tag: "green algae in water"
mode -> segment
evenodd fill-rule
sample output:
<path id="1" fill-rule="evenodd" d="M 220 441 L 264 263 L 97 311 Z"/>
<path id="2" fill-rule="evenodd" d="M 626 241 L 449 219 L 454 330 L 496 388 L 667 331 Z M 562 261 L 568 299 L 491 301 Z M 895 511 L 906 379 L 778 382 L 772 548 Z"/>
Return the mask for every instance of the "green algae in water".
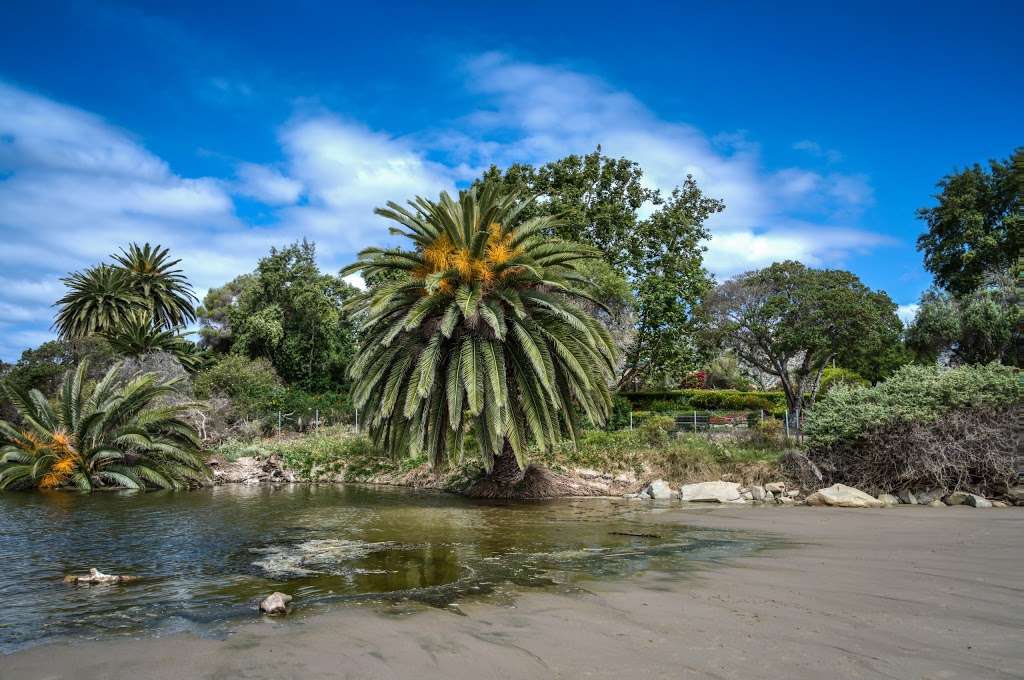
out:
<path id="1" fill-rule="evenodd" d="M 417 603 L 448 608 L 467 598 L 502 596 L 526 588 L 555 588 L 572 591 L 589 580 L 619 580 L 644 571 L 678 575 L 700 563 L 748 554 L 770 544 L 768 539 L 657 522 L 647 507 L 605 499 L 562 500 L 539 503 L 501 504 L 476 502 L 446 494 L 371 487 L 330 486 L 222 487 L 189 493 L 113 494 L 6 494 L 0 497 L 0 550 L 7 567 L 0 576 L 0 591 L 6 594 L 6 607 L 0 627 L 0 653 L 54 638 L 162 634 L 187 630 L 203 634 L 219 634 L 233 621 L 252 618 L 257 600 L 274 589 L 293 594 L 298 611 L 339 602 Z M 61 583 L 62 576 L 95 567 L 105 572 L 139 575 L 140 582 L 114 586 L 70 587 Z"/>

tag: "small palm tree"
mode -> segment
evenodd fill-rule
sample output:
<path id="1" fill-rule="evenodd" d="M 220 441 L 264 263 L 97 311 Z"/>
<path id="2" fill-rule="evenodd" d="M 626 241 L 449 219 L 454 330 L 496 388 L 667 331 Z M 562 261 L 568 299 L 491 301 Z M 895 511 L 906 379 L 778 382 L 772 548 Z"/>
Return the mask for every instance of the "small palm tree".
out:
<path id="1" fill-rule="evenodd" d="M 156 375 L 149 373 L 139 375 L 123 383 L 117 380 L 122 367 L 115 364 L 93 388 L 86 385 L 87 362 L 82 362 L 75 370 L 67 372 L 54 407 L 37 389 L 25 392 L 4 384 L 4 392 L 19 413 L 23 427 L 0 420 L 0 489 L 76 487 L 85 490 L 106 486 L 140 489 L 153 488 L 180 489 L 208 478 L 207 468 L 199 454 L 196 432 L 180 417 L 187 406 L 158 403 L 175 390 L 175 381 L 159 381 Z"/>
<path id="2" fill-rule="evenodd" d="M 573 302 L 589 299 L 572 264 L 597 254 L 581 245 L 550 238 L 557 220 L 547 216 L 524 220 L 519 217 L 530 202 L 490 184 L 461 192 L 457 202 L 444 192 L 438 202 L 416 197 L 409 210 L 391 202 L 377 213 L 403 226 L 391 231 L 411 239 L 415 250 L 367 248 L 343 273 L 357 272 L 382 283 L 349 302 L 362 317 L 361 350 L 350 370 L 355 382 L 352 395 L 357 406 L 369 415 L 368 428 L 377 445 L 396 455 L 426 453 L 434 465 L 441 465 L 449 454 L 462 451 L 466 435 L 472 432 L 492 481 L 505 485 L 521 481 L 530 446 L 549 448 L 566 436 L 573 438 L 580 426 L 580 410 L 595 424 L 603 423 L 611 407 L 609 385 L 614 365 L 615 347 L 605 328 Z"/>
<path id="3" fill-rule="evenodd" d="M 54 325 L 62 339 L 80 338 L 105 333 L 123 326 L 130 317 L 146 310 L 145 301 L 132 290 L 128 272 L 118 267 L 102 264 L 70 275 L 62 280 L 69 290 L 56 304 L 60 307 Z"/>
<path id="4" fill-rule="evenodd" d="M 147 303 L 155 327 L 170 329 L 186 325 L 196 320 L 194 305 L 199 302 L 190 284 L 180 269 L 175 269 L 181 260 L 170 260 L 169 249 L 147 243 L 141 247 L 132 242 L 125 251 L 111 256 L 127 274 L 134 294 L 142 298 Z"/>

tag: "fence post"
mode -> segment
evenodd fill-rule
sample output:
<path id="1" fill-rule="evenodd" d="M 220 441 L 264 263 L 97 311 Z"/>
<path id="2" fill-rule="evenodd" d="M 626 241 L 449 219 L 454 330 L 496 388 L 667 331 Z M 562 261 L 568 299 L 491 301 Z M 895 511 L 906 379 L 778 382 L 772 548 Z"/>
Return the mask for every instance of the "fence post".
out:
<path id="1" fill-rule="evenodd" d="M 320 427 L 319 410 L 319 408 L 315 409 L 315 427 L 316 431 L 319 431 Z"/>
<path id="2" fill-rule="evenodd" d="M 356 405 L 355 410 L 355 428 L 358 433 L 359 430 L 359 415 L 358 408 Z"/>
<path id="3" fill-rule="evenodd" d="M 693 430 L 695 435 L 696 435 L 698 431 L 697 417 L 697 413 L 694 409 L 693 416 Z"/>
<path id="4" fill-rule="evenodd" d="M 629 428 L 632 432 L 633 428 L 633 414 L 632 409 L 629 414 Z"/>
<path id="5" fill-rule="evenodd" d="M 278 413 L 278 436 L 280 437 L 282 433 L 282 415 L 280 411 Z"/>
<path id="6" fill-rule="evenodd" d="M 789 419 L 789 413 L 788 408 L 785 413 L 785 436 L 788 441 L 790 436 Z"/>

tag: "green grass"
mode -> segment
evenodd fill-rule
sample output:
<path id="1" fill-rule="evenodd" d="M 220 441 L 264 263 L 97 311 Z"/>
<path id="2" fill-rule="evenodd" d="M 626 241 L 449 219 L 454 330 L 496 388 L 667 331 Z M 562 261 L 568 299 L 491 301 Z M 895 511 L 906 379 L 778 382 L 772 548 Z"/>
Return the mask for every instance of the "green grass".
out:
<path id="1" fill-rule="evenodd" d="M 631 472 L 639 477 L 661 476 L 675 482 L 715 479 L 730 472 L 746 478 L 750 469 L 759 469 L 764 474 L 776 474 L 781 447 L 774 438 L 752 434 L 739 438 L 709 438 L 705 435 L 682 434 L 673 438 L 667 434 L 638 429 L 612 432 L 584 431 L 575 446 L 568 440 L 548 453 L 533 451 L 531 461 L 561 472 L 568 472 L 576 468 L 590 468 L 604 473 L 617 474 Z M 303 480 L 335 479 L 338 474 L 346 481 L 366 481 L 382 474 L 401 476 L 426 465 L 425 455 L 395 460 L 377 451 L 366 437 L 341 428 L 327 428 L 298 437 L 247 442 L 228 441 L 211 452 L 231 462 L 244 455 L 264 459 L 274 454 L 280 455 L 285 465 Z M 467 487 L 484 472 L 481 462 L 468 452 L 464 461 L 452 464 L 444 471 L 442 487 L 456 492 Z"/>

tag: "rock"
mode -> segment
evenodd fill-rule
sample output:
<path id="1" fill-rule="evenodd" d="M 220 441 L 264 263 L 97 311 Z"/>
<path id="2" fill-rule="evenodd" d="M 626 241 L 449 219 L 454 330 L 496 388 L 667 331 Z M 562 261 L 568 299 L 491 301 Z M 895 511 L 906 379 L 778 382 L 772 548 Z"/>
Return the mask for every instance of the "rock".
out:
<path id="1" fill-rule="evenodd" d="M 742 491 L 740 495 L 743 500 L 748 501 L 753 501 L 753 494 L 748 490 L 746 491 Z"/>
<path id="2" fill-rule="evenodd" d="M 95 568 L 91 568 L 88 575 L 68 575 L 63 578 L 65 583 L 74 584 L 111 584 L 135 581 L 138 577 L 126 575 L 116 575 L 104 574 Z"/>
<path id="3" fill-rule="evenodd" d="M 596 470 L 591 469 L 587 468 L 580 468 L 576 470 L 576 475 L 582 479 L 587 480 L 597 479 L 601 477 L 601 473 Z"/>
<path id="4" fill-rule="evenodd" d="M 946 494 L 944 489 L 934 488 L 929 490 L 915 492 L 916 498 L 919 504 L 929 505 L 935 500 L 941 500 Z"/>
<path id="5" fill-rule="evenodd" d="M 663 500 L 672 498 L 672 492 L 667 482 L 661 479 L 656 479 L 651 482 L 645 487 L 641 493 L 646 493 L 650 498 Z"/>
<path id="6" fill-rule="evenodd" d="M 834 484 L 833 486 L 821 489 L 807 497 L 806 501 L 807 505 L 843 507 L 851 508 L 882 507 L 884 503 L 858 489 L 841 484 Z"/>
<path id="7" fill-rule="evenodd" d="M 936 498 L 928 503 L 927 502 L 927 506 L 932 507 L 945 507 L 945 505 L 942 501 L 942 500 Z"/>
<path id="8" fill-rule="evenodd" d="M 993 503 L 984 497 L 974 494 L 970 494 L 966 500 L 966 504 L 972 507 L 979 508 L 989 508 L 993 507 Z"/>
<path id="9" fill-rule="evenodd" d="M 795 499 L 784 495 L 780 495 L 775 499 L 778 504 L 788 505 L 792 505 L 796 503 Z"/>
<path id="10" fill-rule="evenodd" d="M 739 491 L 739 484 L 733 482 L 719 481 L 683 485 L 680 489 L 681 500 L 685 502 L 709 502 L 732 503 L 742 503 L 746 502 L 742 497 Z"/>
<path id="11" fill-rule="evenodd" d="M 786 488 L 785 482 L 774 482 L 765 484 L 764 488 L 767 491 L 777 494 L 783 493 Z"/>
<path id="12" fill-rule="evenodd" d="M 906 504 L 918 504 L 918 501 L 915 495 L 908 489 L 904 488 L 899 491 L 897 495 L 901 503 Z"/>
<path id="13" fill-rule="evenodd" d="M 886 506 L 892 506 L 900 504 L 900 500 L 897 496 L 887 493 L 883 493 L 878 496 L 878 500 L 882 502 Z"/>
<path id="14" fill-rule="evenodd" d="M 1005 508 L 1010 506 L 1007 502 L 996 500 L 991 501 L 992 507 L 997 508 Z"/>
<path id="15" fill-rule="evenodd" d="M 1024 486 L 1016 486 L 1008 489 L 1006 495 L 1009 502 L 1019 505 L 1024 504 Z"/>
<path id="16" fill-rule="evenodd" d="M 750 493 L 754 501 L 761 502 L 765 502 L 767 499 L 767 493 L 765 489 L 761 486 L 755 485 L 750 488 Z"/>
<path id="17" fill-rule="evenodd" d="M 800 494 L 800 489 L 790 489 L 785 492 L 784 495 L 791 498 L 797 498 Z"/>
<path id="18" fill-rule="evenodd" d="M 259 606 L 259 610 L 263 613 L 270 615 L 282 615 L 288 613 L 287 605 L 294 599 L 290 595 L 279 592 L 274 592 L 263 600 Z"/>

